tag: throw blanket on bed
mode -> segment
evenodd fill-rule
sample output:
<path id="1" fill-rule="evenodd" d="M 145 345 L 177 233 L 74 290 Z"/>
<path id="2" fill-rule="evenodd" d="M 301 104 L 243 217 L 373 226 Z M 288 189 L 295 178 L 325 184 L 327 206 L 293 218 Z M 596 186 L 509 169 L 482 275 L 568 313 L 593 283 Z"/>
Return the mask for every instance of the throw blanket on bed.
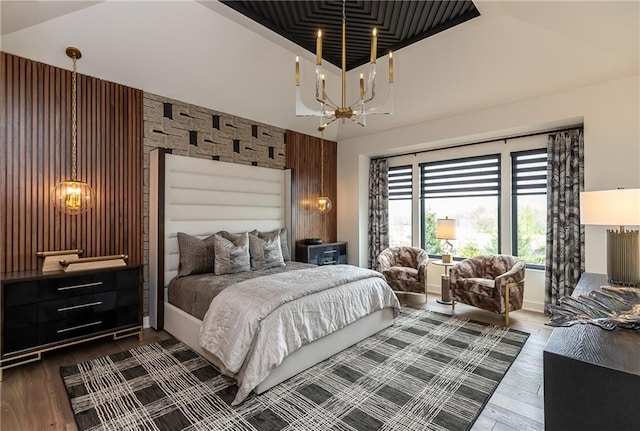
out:
<path id="1" fill-rule="evenodd" d="M 218 365 L 224 373 L 236 378 L 239 388 L 233 405 L 237 405 L 289 354 L 303 345 L 344 327 L 362 317 L 382 308 L 394 307 L 396 315 L 399 308 L 398 300 L 380 273 L 370 270 L 348 265 L 335 265 L 312 268 L 260 277 L 238 283 L 227 288 L 212 301 L 200 329 L 200 345 L 214 355 L 219 361 Z"/>

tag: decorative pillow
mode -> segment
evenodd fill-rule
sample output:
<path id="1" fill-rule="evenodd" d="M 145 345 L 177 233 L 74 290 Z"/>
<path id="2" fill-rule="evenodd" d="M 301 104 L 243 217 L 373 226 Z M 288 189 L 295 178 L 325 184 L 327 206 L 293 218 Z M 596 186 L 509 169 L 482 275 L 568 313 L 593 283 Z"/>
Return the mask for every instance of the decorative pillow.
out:
<path id="1" fill-rule="evenodd" d="M 177 277 L 180 277 L 195 274 L 214 272 L 214 234 L 203 240 L 179 231 L 177 235 L 179 248 L 179 271 Z"/>
<path id="2" fill-rule="evenodd" d="M 246 232 L 239 234 L 233 234 L 223 231 L 213 235 L 214 239 L 214 244 L 215 256 L 214 271 L 216 275 L 229 274 L 250 271 L 250 261 L 248 233 Z"/>
<path id="3" fill-rule="evenodd" d="M 276 236 L 280 236 L 280 243 L 282 254 L 284 261 L 290 261 L 291 257 L 288 245 L 287 234 L 286 227 L 281 229 L 277 229 L 273 231 L 265 232 L 260 232 L 256 230 L 250 232 L 250 234 L 258 235 L 258 237 L 269 241 Z"/>
<path id="4" fill-rule="evenodd" d="M 255 234 L 251 233 L 249 235 L 249 246 L 251 266 L 252 269 L 265 269 L 285 266 L 280 241 L 280 235 L 274 235 L 268 239 L 261 238 Z"/>

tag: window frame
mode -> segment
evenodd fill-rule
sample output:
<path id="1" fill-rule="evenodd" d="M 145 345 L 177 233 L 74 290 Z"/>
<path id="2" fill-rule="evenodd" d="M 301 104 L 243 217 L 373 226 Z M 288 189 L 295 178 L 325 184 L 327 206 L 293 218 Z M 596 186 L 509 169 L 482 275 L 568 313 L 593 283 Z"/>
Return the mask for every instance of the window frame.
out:
<path id="1" fill-rule="evenodd" d="M 545 147 L 539 148 L 510 152 L 511 166 L 511 255 L 518 256 L 518 196 L 544 195 L 548 195 L 547 168 L 545 166 L 544 173 L 545 189 L 544 193 L 540 192 L 518 193 L 519 190 L 534 189 L 540 188 L 529 185 L 518 187 L 518 179 L 517 177 L 519 172 L 533 172 L 538 170 L 526 169 L 517 169 L 517 157 L 525 155 L 533 155 L 537 154 L 544 155 L 547 160 L 548 167 L 548 149 Z M 545 270 L 545 265 L 525 263 L 528 269 Z M 537 179 L 543 179 L 539 175 Z"/>
<path id="2" fill-rule="evenodd" d="M 439 196 L 431 198 L 447 198 L 451 199 L 467 197 L 482 197 L 484 196 L 496 198 L 497 222 L 497 252 L 501 254 L 502 246 L 502 183 L 503 179 L 502 170 L 502 153 L 487 154 L 472 156 L 453 158 L 427 162 L 418 163 L 419 173 L 419 197 L 420 235 L 419 239 L 421 248 L 426 250 L 426 239 L 424 235 L 425 229 L 425 198 L 425 188 L 424 167 L 428 166 L 432 167 L 440 165 L 447 165 L 466 162 L 487 160 L 493 162 L 490 166 L 495 166 L 496 179 L 482 180 L 476 181 L 480 183 L 489 181 L 497 183 L 495 190 L 495 194 L 458 194 L 454 196 Z M 475 187 L 470 189 L 464 189 L 470 191 L 490 191 L 495 188 L 488 189 L 485 187 L 479 189 Z M 449 176 L 452 178 L 461 177 L 462 174 L 454 174 L 450 175 L 440 176 L 440 178 L 445 178 Z M 459 180 L 451 184 L 459 184 L 468 183 L 470 180 Z M 466 259 L 466 257 L 454 257 L 454 261 L 460 261 Z M 430 254 L 430 258 L 441 258 L 441 255 L 435 255 Z"/>
<path id="3" fill-rule="evenodd" d="M 414 168 L 413 164 L 402 164 L 404 165 L 393 166 L 389 166 L 387 176 L 388 205 L 390 205 L 392 200 L 402 200 L 411 202 L 411 206 L 413 209 L 414 185 Z M 413 227 L 414 223 L 413 210 L 411 212 L 411 243 L 414 243 Z M 393 182 L 405 183 L 409 182 L 408 186 L 392 186 Z M 391 224 L 389 221 L 388 234 L 389 241 L 391 244 Z M 401 177 L 403 179 L 392 180 L 393 176 Z M 396 191 L 392 193 L 392 187 L 396 189 Z M 400 171 L 408 171 L 409 172 L 400 173 Z M 393 172 L 399 172 L 396 174 Z"/>

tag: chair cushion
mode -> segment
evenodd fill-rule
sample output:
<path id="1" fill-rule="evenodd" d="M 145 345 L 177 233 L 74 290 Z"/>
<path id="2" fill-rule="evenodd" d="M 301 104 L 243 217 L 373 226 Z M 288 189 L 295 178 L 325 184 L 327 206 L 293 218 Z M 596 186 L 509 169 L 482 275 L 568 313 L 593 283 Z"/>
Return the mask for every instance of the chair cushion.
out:
<path id="1" fill-rule="evenodd" d="M 494 297 L 495 287 L 495 282 L 493 279 L 477 278 L 464 278 L 458 280 L 458 289 L 464 290 L 480 295 L 488 297 Z"/>
<path id="2" fill-rule="evenodd" d="M 387 279 L 416 282 L 418 279 L 418 273 L 417 269 L 413 268 L 407 267 L 394 266 L 383 272 L 383 273 Z"/>

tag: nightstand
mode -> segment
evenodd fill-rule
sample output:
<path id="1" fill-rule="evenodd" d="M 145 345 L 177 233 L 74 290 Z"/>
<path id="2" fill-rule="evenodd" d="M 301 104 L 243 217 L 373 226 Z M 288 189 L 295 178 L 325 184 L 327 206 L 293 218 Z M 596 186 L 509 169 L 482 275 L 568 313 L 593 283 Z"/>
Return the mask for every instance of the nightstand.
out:
<path id="1" fill-rule="evenodd" d="M 142 286 L 140 265 L 95 270 L 71 272 L 56 271 L 52 272 L 31 271 L 1 274 L 0 308 L 3 315 L 0 319 L 0 378 L 3 369 L 40 359 L 43 352 L 103 337 L 112 336 L 116 339 L 134 334 L 142 339 Z"/>
<path id="2" fill-rule="evenodd" d="M 314 264 L 318 265 L 345 264 L 347 263 L 347 242 L 336 242 L 334 243 L 325 243 L 317 245 L 307 245 L 301 244 L 296 246 L 296 260 L 301 262 Z"/>

